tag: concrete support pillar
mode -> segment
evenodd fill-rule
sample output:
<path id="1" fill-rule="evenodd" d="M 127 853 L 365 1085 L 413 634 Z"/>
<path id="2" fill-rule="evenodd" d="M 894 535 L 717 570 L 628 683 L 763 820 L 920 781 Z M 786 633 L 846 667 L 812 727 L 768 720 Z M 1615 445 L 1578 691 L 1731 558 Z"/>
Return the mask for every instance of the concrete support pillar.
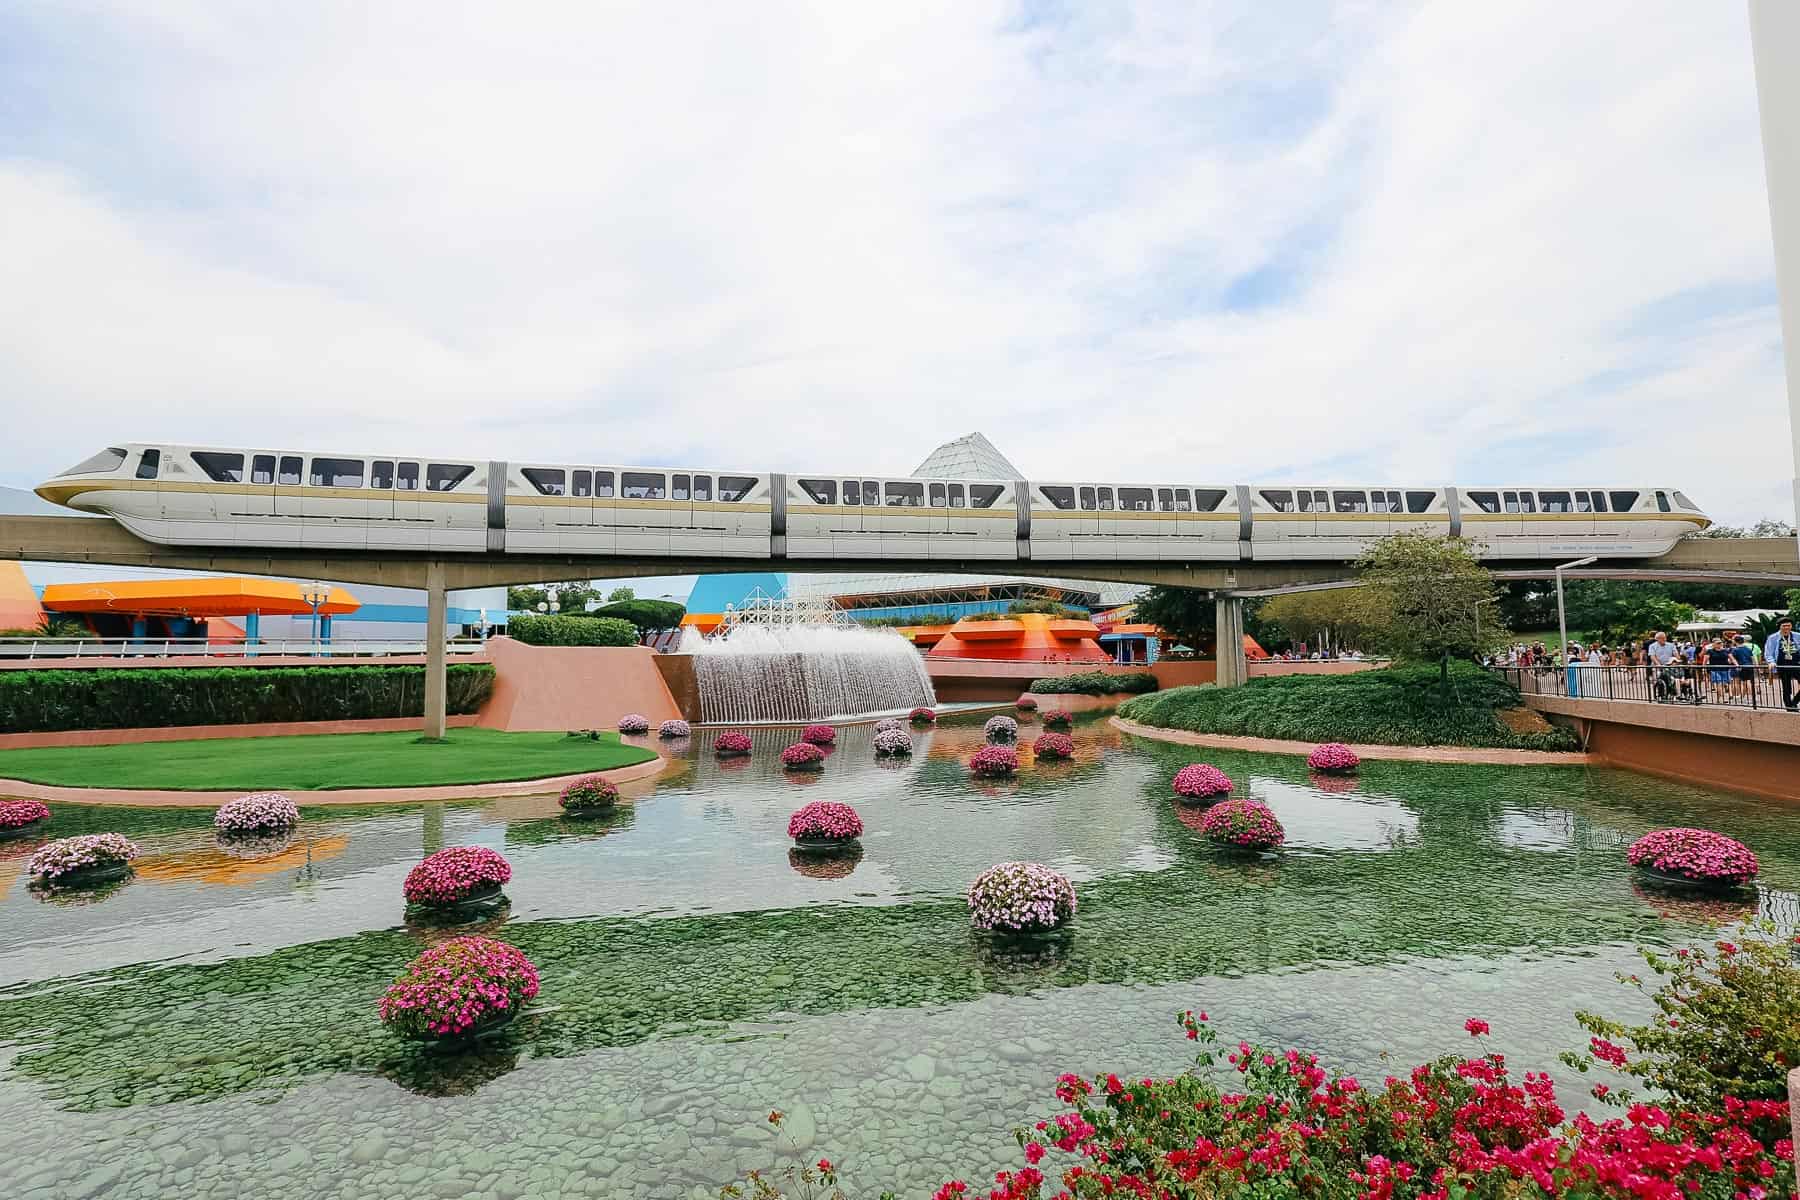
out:
<path id="1" fill-rule="evenodd" d="M 423 737 L 429 740 L 441 740 L 446 736 L 447 722 L 446 642 L 447 638 L 446 618 L 447 614 L 446 568 L 442 560 L 431 560 L 426 567 L 427 617 L 425 634 L 426 654 Z"/>
<path id="2" fill-rule="evenodd" d="M 1800 510 L 1800 74 L 1794 67 L 1800 60 L 1800 5 L 1790 0 L 1749 0 L 1750 28 L 1758 98 L 1784 347 L 1791 437 L 1795 462 L 1794 502 Z"/>
<path id="3" fill-rule="evenodd" d="M 1221 687 L 1242 686 L 1247 680 L 1247 665 L 1243 645 L 1243 602 L 1241 597 L 1218 591 L 1215 595 L 1215 648 L 1216 666 L 1215 685 Z"/>

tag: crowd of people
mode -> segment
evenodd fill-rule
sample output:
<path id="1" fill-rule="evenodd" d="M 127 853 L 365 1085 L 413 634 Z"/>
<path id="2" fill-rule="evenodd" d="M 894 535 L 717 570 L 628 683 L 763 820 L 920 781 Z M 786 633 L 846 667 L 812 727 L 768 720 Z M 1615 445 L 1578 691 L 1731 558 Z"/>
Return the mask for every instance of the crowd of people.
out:
<path id="1" fill-rule="evenodd" d="M 1656 632 L 1650 639 L 1612 644 L 1570 642 L 1562 652 L 1542 642 L 1517 643 L 1487 660 L 1490 665 L 1535 670 L 1540 676 L 1568 666 L 1565 686 L 1570 696 L 1629 698 L 1630 682 L 1618 688 L 1612 678 L 1594 673 L 1600 668 L 1641 668 L 1649 700 L 1755 704 L 1759 679 L 1778 681 L 1782 705 L 1789 711 L 1800 711 L 1800 644 L 1791 621 L 1785 621 L 1764 642 L 1730 631 L 1699 639 L 1672 640 L 1666 632 Z"/>

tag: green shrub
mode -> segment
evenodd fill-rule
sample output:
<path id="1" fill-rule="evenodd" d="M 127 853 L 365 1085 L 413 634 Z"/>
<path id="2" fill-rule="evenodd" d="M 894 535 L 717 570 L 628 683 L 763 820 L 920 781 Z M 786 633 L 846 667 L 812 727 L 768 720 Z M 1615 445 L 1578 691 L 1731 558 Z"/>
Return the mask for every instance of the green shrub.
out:
<path id="1" fill-rule="evenodd" d="M 1007 606 L 1008 615 L 1034 613 L 1047 615 L 1059 619 L 1088 619 L 1089 614 L 1085 611 L 1045 599 L 1016 600 Z"/>
<path id="2" fill-rule="evenodd" d="M 1135 699 L 1121 707 L 1119 716 L 1144 724 L 1181 730 L 1301 741 L 1412 745 L 1459 745 L 1563 751 L 1580 748 L 1574 731 L 1554 727 L 1545 732 L 1517 733 L 1500 722 L 1497 713 L 1520 705 L 1518 693 L 1497 675 L 1471 664 L 1456 664 L 1451 671 L 1451 693 L 1443 692 L 1435 665 L 1396 667 L 1347 675 L 1273 677 L 1254 680 L 1239 688 L 1183 687 Z"/>
<path id="3" fill-rule="evenodd" d="M 347 666 L 313 667 L 162 668 L 13 670 L 0 672 L 0 731 L 17 732 L 409 717 L 423 714 L 425 673 L 424 666 Z M 447 710 L 453 714 L 474 713 L 492 692 L 495 671 L 491 664 L 454 663 L 447 666 Z"/>
<path id="4" fill-rule="evenodd" d="M 616 617 L 554 616 L 515 616 L 509 619 L 508 635 L 523 643 L 541 646 L 631 646 L 639 644 L 638 628 L 629 621 Z"/>
<path id="5" fill-rule="evenodd" d="M 1122 693 L 1140 694 L 1156 692 L 1160 685 L 1154 675 L 1146 672 L 1114 674 L 1101 671 L 1094 671 L 1033 680 L 1027 691 L 1040 694 L 1063 694 L 1102 695 Z"/>

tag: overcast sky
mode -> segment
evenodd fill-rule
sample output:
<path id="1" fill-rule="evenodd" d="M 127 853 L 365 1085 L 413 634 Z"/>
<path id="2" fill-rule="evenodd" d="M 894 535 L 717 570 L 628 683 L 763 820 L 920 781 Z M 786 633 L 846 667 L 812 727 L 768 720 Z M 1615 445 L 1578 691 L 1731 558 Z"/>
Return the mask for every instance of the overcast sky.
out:
<path id="1" fill-rule="evenodd" d="M 1031 476 L 1225 482 L 1674 482 L 1723 520 L 1792 515 L 1777 306 L 1745 6 L 1673 0 L 1471 3 L 1002 3 L 483 6 L 20 0 L 0 7 L 0 360 L 0 482 L 29 486 L 111 440 L 159 440 L 361 451 L 903 473 L 946 438 L 979 428 Z"/>

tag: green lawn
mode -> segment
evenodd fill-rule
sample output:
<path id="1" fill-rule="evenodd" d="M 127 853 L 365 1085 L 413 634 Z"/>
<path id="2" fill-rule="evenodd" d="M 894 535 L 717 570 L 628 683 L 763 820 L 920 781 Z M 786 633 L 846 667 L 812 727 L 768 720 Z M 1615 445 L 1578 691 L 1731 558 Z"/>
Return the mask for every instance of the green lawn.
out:
<path id="1" fill-rule="evenodd" d="M 505 732 L 476 728 L 451 729 L 447 743 L 423 744 L 412 731 L 396 732 L 199 740 L 93 747 L 0 750 L 0 776 L 50 785 L 171 790 L 305 790 L 339 788 L 418 787 L 521 780 L 616 768 L 651 760 L 654 752 L 621 743 L 616 733 L 603 733 L 599 742 L 558 732 Z"/>

